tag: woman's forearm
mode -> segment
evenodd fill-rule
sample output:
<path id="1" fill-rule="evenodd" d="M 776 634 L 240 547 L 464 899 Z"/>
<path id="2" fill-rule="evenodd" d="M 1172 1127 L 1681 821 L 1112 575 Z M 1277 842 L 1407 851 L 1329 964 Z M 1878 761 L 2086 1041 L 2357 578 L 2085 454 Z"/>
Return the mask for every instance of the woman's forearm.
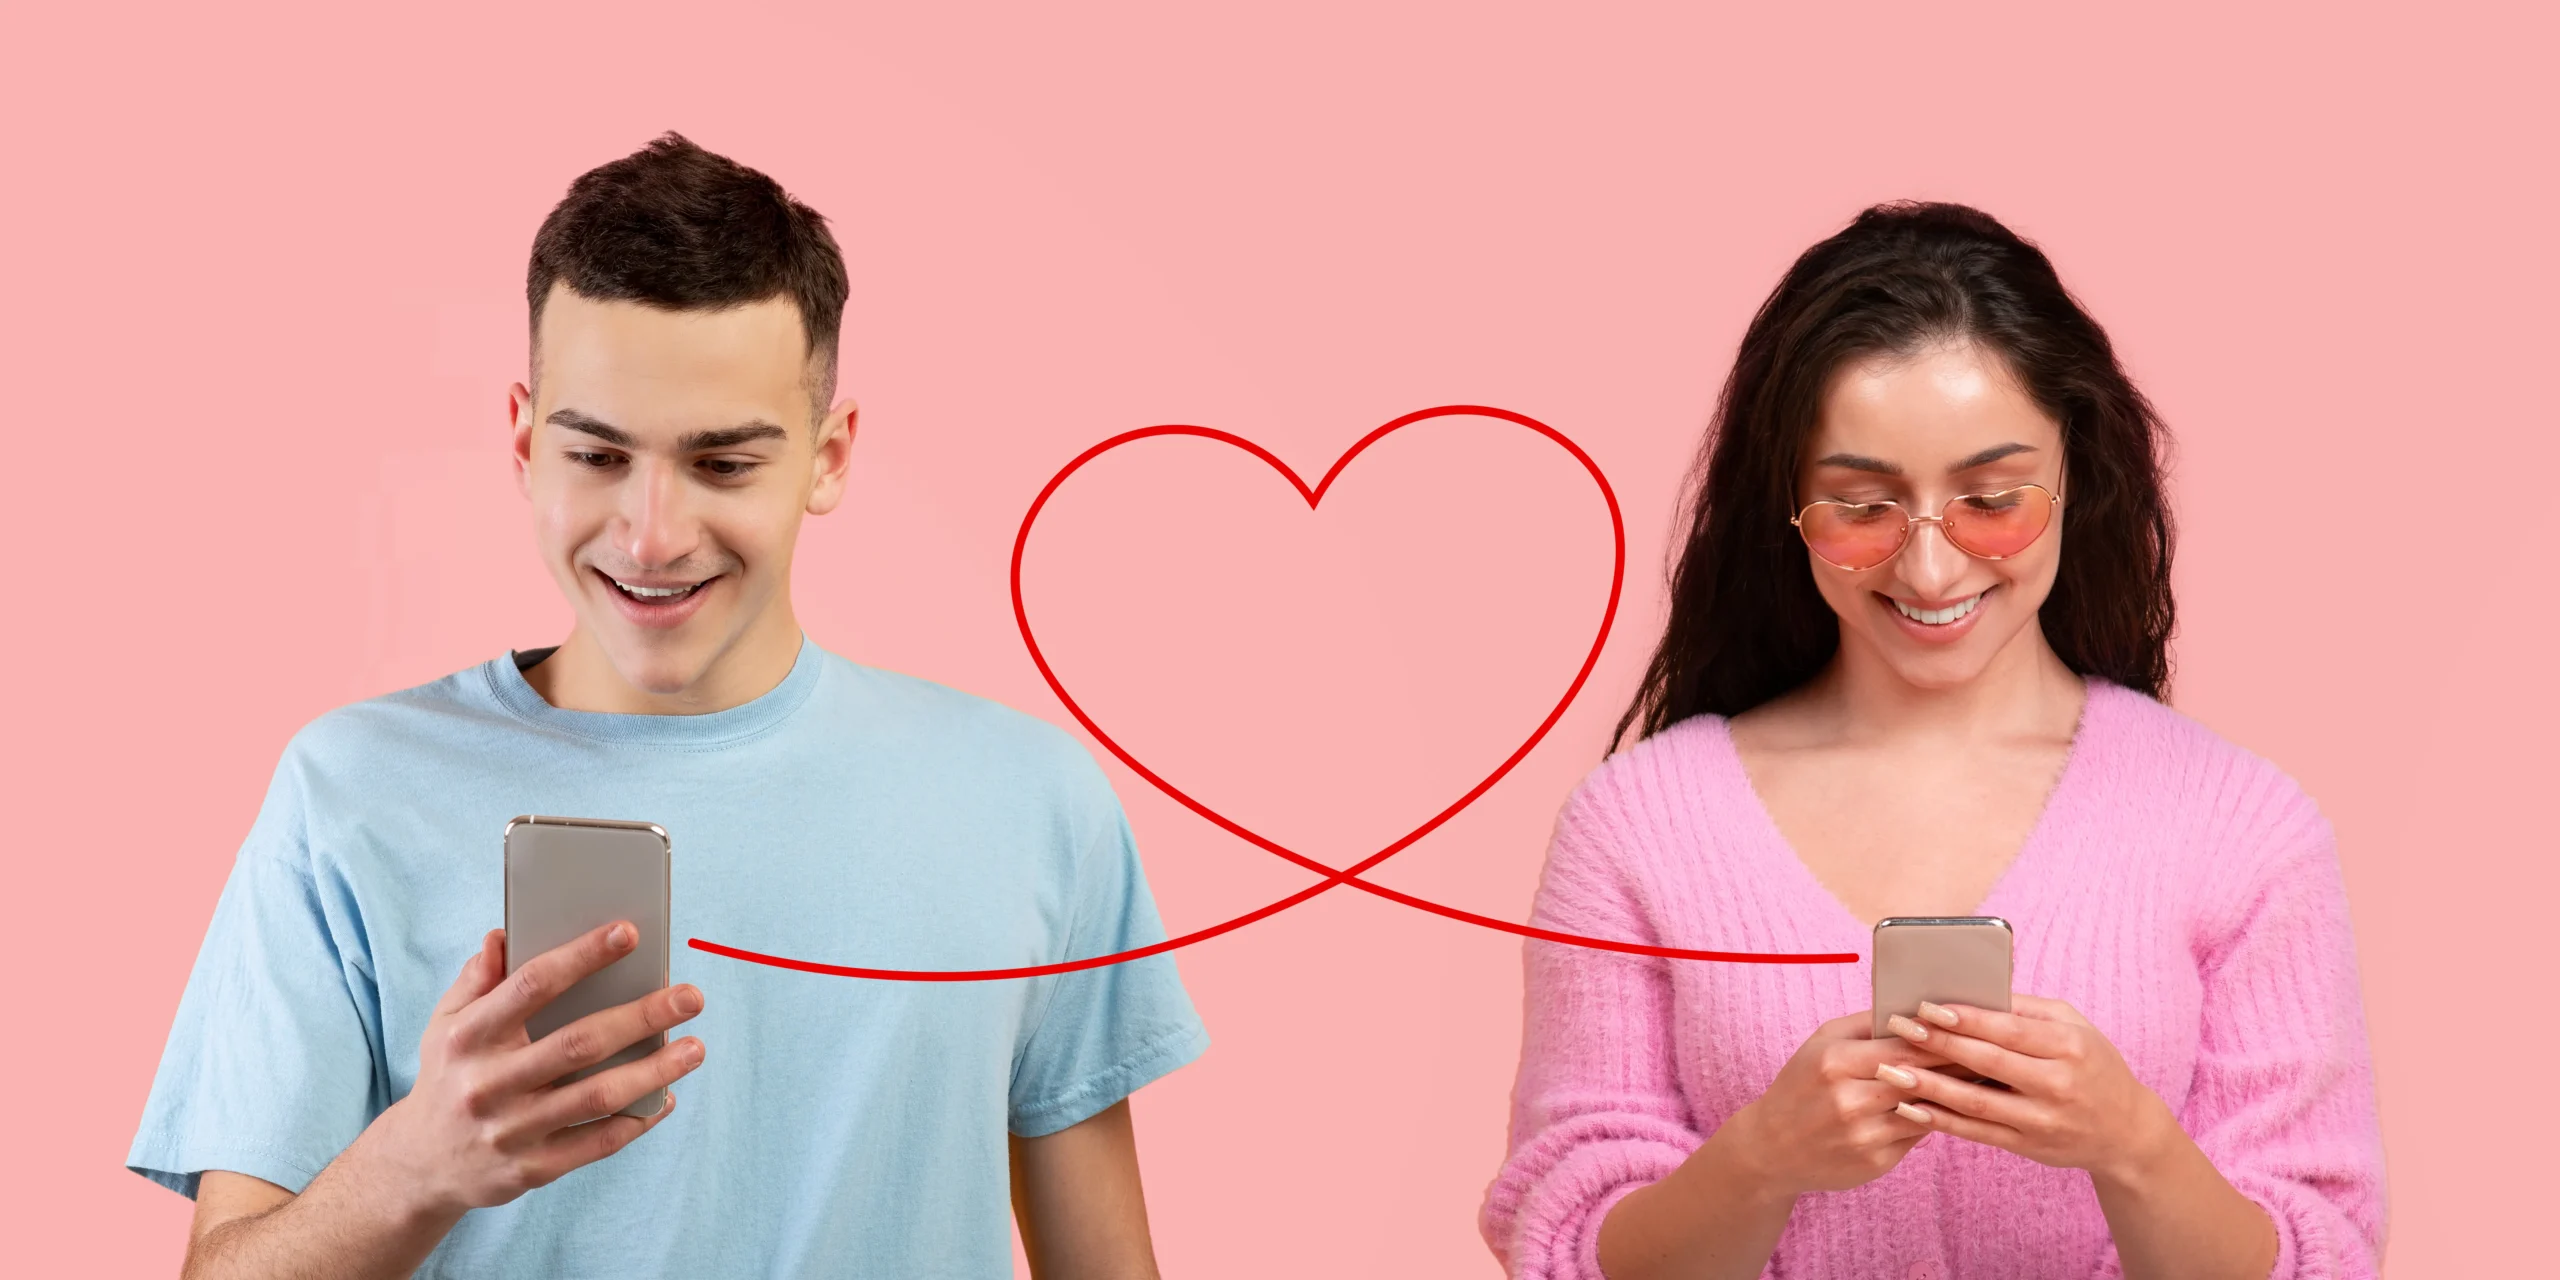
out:
<path id="1" fill-rule="evenodd" d="M 1610 1280 L 1753 1280 L 1762 1275 L 1792 1212 L 1795 1196 L 1771 1190 L 1769 1180 L 1750 1171 L 1739 1157 L 1741 1145 L 1729 1125 L 1717 1132 L 1671 1175 L 1622 1198 L 1601 1225 L 1598 1250 L 1603 1274 Z"/>
<path id="2" fill-rule="evenodd" d="M 2100 1205 L 2109 1225 L 2127 1280 L 2266 1280 L 2279 1254 L 2275 1225 L 2264 1209 L 2234 1188 L 2182 1128 L 2165 1115 L 2166 1131 L 2154 1148 L 2122 1164 L 2091 1171 Z"/>

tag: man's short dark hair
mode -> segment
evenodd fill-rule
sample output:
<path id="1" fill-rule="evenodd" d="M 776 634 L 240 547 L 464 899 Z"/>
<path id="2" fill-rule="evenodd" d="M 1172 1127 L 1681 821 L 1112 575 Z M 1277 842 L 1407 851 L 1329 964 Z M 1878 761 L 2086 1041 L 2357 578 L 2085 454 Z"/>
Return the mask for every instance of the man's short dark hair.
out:
<path id="1" fill-rule="evenodd" d="M 537 367 L 540 318 L 554 282 L 564 283 L 577 295 L 597 301 L 632 301 L 669 310 L 718 310 L 788 295 L 800 314 L 812 361 L 814 414 L 823 414 L 833 399 L 838 335 L 849 288 L 842 258 L 821 214 L 792 198 L 771 178 L 669 132 L 630 155 L 581 174 L 541 225 L 534 242 L 526 284 Z"/>

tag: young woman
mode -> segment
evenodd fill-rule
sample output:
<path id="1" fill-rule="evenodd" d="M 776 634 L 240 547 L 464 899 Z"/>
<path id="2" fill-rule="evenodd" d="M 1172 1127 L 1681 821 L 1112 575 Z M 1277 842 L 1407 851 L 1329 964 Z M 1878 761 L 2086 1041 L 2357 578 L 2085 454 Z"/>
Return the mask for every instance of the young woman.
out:
<path id="1" fill-rule="evenodd" d="M 2000 915 L 2016 927 L 2013 1012 L 1933 1006 L 1869 1039 L 1868 966 L 1706 965 L 1528 943 L 1526 1032 L 1507 1161 L 1489 1191 L 1481 1227 L 1514 1276 L 1649 1280 L 1653 1277 L 2357 1277 L 2377 1274 L 2383 1214 L 2379 1140 L 2346 905 L 2329 826 L 2286 775 L 2167 707 L 2171 540 L 2154 413 L 2040 252 L 1986 215 L 1957 205 L 1884 205 L 1804 253 L 1751 322 L 1716 414 L 1661 645 L 1620 730 L 1642 739 L 1593 771 L 1561 813 L 1533 913 L 1541 925 L 1680 948 L 1866 952 L 1873 922 L 1892 915 Z"/>

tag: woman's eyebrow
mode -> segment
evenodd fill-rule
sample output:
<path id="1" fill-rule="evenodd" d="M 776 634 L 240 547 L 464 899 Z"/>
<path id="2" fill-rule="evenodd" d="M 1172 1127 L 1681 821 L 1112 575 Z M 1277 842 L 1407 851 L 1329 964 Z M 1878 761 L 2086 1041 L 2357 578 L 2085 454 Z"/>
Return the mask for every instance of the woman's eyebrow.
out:
<path id="1" fill-rule="evenodd" d="M 2036 451 L 2035 447 L 2019 442 L 2009 442 L 1980 450 L 1948 467 L 1948 474 L 1953 474 L 1979 467 L 2019 453 Z"/>
<path id="2" fill-rule="evenodd" d="M 1835 467 L 1897 477 L 1904 474 L 1903 468 L 1893 462 L 1864 455 L 1841 452 L 1828 455 L 1818 460 L 1816 465 Z M 2008 442 L 1980 450 L 1950 465 L 1947 470 L 1951 475 L 1982 466 L 2019 453 L 2036 451 L 2035 447 L 2021 442 Z"/>
<path id="3" fill-rule="evenodd" d="M 1902 468 L 1895 463 L 1867 456 L 1843 452 L 1830 454 L 1818 460 L 1816 465 L 1836 467 L 1898 477 L 1903 474 Z"/>

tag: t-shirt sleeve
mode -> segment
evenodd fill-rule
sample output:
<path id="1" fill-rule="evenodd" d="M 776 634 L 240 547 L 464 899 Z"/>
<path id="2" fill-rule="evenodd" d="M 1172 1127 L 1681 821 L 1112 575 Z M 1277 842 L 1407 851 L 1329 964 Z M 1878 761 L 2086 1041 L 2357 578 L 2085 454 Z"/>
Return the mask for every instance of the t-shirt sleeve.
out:
<path id="1" fill-rule="evenodd" d="M 371 978 L 361 961 L 360 932 L 343 891 L 315 876 L 290 749 L 225 884 L 183 995 L 126 1163 L 133 1170 L 192 1198 L 206 1170 L 242 1172 L 299 1193 L 386 1106 L 387 1076 L 380 1070 Z"/>
<path id="2" fill-rule="evenodd" d="M 1033 1137 L 1063 1130 L 1113 1105 L 1146 1084 L 1200 1056 L 1209 1037 L 1180 981 L 1173 953 L 1162 953 L 1137 960 L 1038 978 L 1012 1076 L 1007 1127 L 1018 1136 Z M 1079 856 L 1065 959 L 1080 959 L 1147 946 L 1166 938 L 1128 825 L 1115 800 L 1108 802 L 1108 820 Z"/>

